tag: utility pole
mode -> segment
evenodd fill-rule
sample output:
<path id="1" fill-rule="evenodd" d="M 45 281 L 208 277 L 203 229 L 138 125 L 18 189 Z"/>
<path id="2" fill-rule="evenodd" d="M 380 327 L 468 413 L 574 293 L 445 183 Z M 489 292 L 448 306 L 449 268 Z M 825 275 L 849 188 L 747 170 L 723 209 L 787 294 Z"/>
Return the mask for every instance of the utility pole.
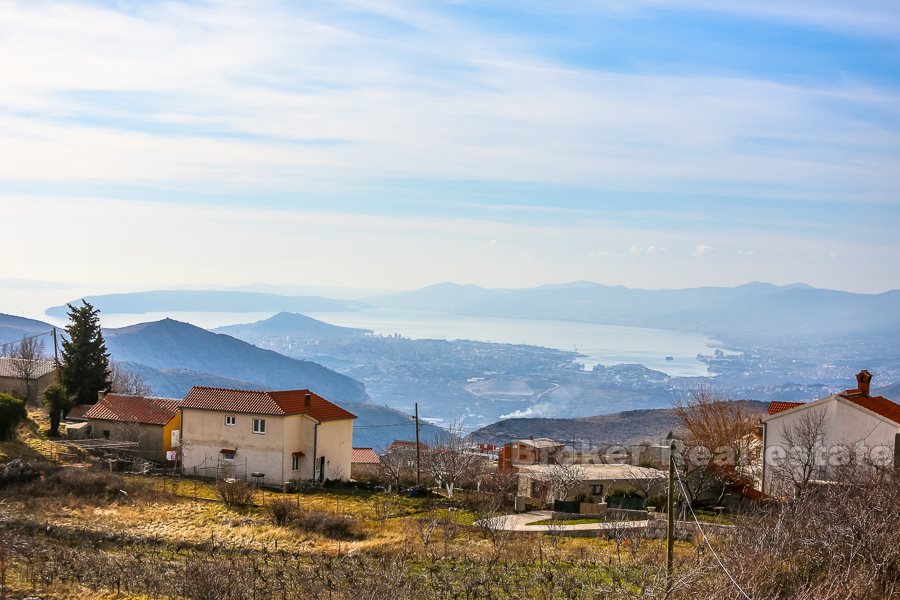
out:
<path id="1" fill-rule="evenodd" d="M 416 442 L 416 484 L 417 488 L 420 487 L 420 440 L 420 427 L 418 409 L 418 404 L 416 401 L 415 406 L 415 414 Z"/>
<path id="2" fill-rule="evenodd" d="M 54 362 L 56 369 L 56 378 L 58 384 L 59 382 L 59 366 L 60 368 L 58 354 L 57 331 L 55 325 L 52 329 L 52 333 L 54 349 Z"/>
<path id="3" fill-rule="evenodd" d="M 668 526 L 667 529 L 667 560 L 666 583 L 666 599 L 671 594 L 673 583 L 673 567 L 675 526 L 674 511 L 674 490 L 675 468 L 675 446 L 674 442 L 669 445 L 669 475 L 668 484 L 667 507 Z"/>
<path id="4" fill-rule="evenodd" d="M 54 345 L 54 360 L 58 367 L 59 360 L 58 359 L 58 352 L 57 331 L 55 325 L 51 331 L 53 339 Z"/>

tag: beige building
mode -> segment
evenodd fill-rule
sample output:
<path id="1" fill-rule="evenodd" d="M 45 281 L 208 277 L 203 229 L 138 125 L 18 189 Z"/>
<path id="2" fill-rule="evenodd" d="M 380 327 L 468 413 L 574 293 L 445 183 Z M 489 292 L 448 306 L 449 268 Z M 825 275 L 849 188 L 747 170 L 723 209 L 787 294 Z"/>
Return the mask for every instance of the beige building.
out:
<path id="1" fill-rule="evenodd" d="M 592 495 L 598 503 L 613 490 L 637 489 L 647 496 L 663 493 L 666 489 L 667 473 L 659 470 L 627 464 L 578 464 L 567 466 L 576 472 L 580 483 L 572 488 L 565 500 L 570 500 L 581 494 Z M 544 501 L 549 500 L 555 469 L 554 465 L 523 465 L 518 467 L 518 496 Z"/>
<path id="2" fill-rule="evenodd" d="M 84 432 L 83 437 L 122 442 L 134 442 L 138 445 L 127 452 L 148 461 L 161 464 L 174 461 L 174 454 L 180 445 L 181 415 L 179 411 L 180 399 L 137 396 L 111 393 L 101 394 L 97 403 L 90 407 L 84 414 L 88 431 Z"/>
<path id="3" fill-rule="evenodd" d="M 41 396 L 48 386 L 56 381 L 56 369 L 53 361 L 45 360 L 23 361 L 23 359 L 8 357 L 0 357 L 0 393 L 6 393 L 23 400 L 32 405 L 39 404 Z M 31 374 L 27 378 L 26 374 Z"/>
<path id="4" fill-rule="evenodd" d="M 182 401 L 182 466 L 186 474 L 217 478 L 230 477 L 249 480 L 254 478 L 267 485 L 280 486 L 289 481 L 347 480 L 351 473 L 352 434 L 355 415 L 309 390 L 275 391 L 270 392 L 202 387 L 194 387 Z"/>
<path id="5" fill-rule="evenodd" d="M 870 395 L 871 373 L 864 369 L 856 377 L 858 387 L 811 402 L 772 402 L 768 409 L 768 415 L 762 419 L 763 447 L 762 492 L 773 495 L 789 494 L 792 486 L 803 480 L 828 480 L 832 471 L 848 458 L 854 462 L 890 466 L 894 462 L 898 435 L 900 431 L 900 405 L 883 397 Z"/>

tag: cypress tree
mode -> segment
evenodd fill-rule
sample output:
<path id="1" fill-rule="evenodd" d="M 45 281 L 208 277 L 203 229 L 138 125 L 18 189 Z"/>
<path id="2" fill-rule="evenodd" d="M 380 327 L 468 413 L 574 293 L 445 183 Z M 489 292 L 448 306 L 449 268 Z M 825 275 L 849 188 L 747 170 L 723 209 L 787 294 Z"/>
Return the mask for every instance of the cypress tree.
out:
<path id="1" fill-rule="evenodd" d="M 60 380 L 75 404 L 93 404 L 97 402 L 98 392 L 107 390 L 110 386 L 110 370 L 109 355 L 102 334 L 99 319 L 99 310 L 82 299 L 83 306 L 77 307 L 67 303 L 70 322 L 66 327 L 67 337 L 62 343 L 62 363 L 60 371 Z"/>

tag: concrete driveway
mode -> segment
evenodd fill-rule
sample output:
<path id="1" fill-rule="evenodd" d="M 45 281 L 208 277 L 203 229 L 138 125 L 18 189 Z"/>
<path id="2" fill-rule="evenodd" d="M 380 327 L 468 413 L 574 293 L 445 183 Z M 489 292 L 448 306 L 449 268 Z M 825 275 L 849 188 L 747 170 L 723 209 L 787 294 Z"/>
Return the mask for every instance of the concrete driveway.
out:
<path id="1" fill-rule="evenodd" d="M 550 519 L 554 513 L 550 511 L 531 511 L 524 513 L 498 516 L 481 520 L 475 523 L 480 526 L 498 530 L 524 532 L 551 532 L 551 525 L 529 525 L 529 523 Z M 553 526 L 557 533 L 596 532 L 603 530 L 608 530 L 625 528 L 646 529 L 648 521 L 644 520 L 638 521 L 615 521 Z"/>

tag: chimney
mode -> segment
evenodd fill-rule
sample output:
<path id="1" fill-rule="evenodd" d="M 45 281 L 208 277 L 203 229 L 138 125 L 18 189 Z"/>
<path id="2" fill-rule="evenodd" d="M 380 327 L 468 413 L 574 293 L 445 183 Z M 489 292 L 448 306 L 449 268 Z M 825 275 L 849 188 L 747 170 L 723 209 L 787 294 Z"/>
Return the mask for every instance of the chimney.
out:
<path id="1" fill-rule="evenodd" d="M 870 383 L 872 378 L 872 374 L 868 371 L 864 369 L 860 373 L 856 375 L 856 378 L 858 383 L 857 388 L 860 393 L 865 397 L 869 397 L 870 393 Z"/>
<path id="2" fill-rule="evenodd" d="M 304 404 L 305 408 L 310 408 L 311 404 L 311 394 L 307 393 L 306 395 L 305 393 Z"/>
<path id="3" fill-rule="evenodd" d="M 98 403 L 103 401 L 108 391 L 101 390 L 97 393 L 98 397 L 97 401 Z"/>

